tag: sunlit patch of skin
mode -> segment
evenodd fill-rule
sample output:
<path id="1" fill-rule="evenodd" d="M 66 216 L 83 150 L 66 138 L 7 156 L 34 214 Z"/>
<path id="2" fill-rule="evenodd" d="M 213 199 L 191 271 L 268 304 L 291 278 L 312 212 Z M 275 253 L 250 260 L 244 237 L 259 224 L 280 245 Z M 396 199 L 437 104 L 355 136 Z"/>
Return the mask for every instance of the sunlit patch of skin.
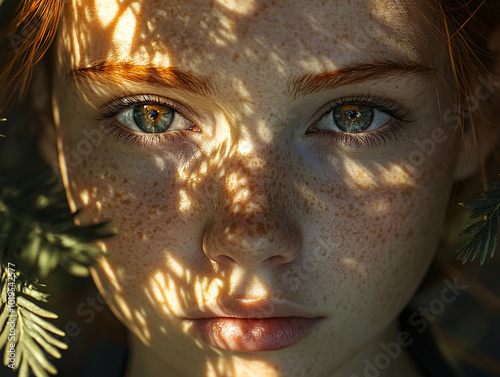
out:
<path id="1" fill-rule="evenodd" d="M 116 15 L 120 10 L 118 0 L 109 0 L 105 6 L 101 7 L 96 7 L 95 10 L 97 14 L 97 18 L 101 21 L 101 26 L 105 28 L 109 26 L 114 19 Z"/>
<path id="2" fill-rule="evenodd" d="M 346 182 L 351 185 L 353 189 L 362 187 L 367 188 L 375 188 L 379 185 L 378 180 L 378 176 L 376 180 L 371 169 L 367 168 L 352 160 L 353 159 L 346 158 L 344 161 L 345 170 L 349 176 L 349 180 Z"/>
<path id="3" fill-rule="evenodd" d="M 242 4 L 239 0 L 215 0 L 215 3 L 222 6 L 226 10 L 230 12 L 234 13 L 238 15 L 246 15 L 254 11 L 256 7 L 256 0 L 250 0 L 246 1 Z"/>
<path id="4" fill-rule="evenodd" d="M 180 202 L 179 207 L 181 211 L 185 211 L 189 209 L 191 206 L 191 202 L 189 198 L 184 190 L 182 190 L 179 192 L 180 198 Z"/>
<path id="5" fill-rule="evenodd" d="M 89 194 L 87 190 L 85 190 L 80 193 L 80 199 L 81 201 L 85 206 L 88 205 L 89 201 Z"/>

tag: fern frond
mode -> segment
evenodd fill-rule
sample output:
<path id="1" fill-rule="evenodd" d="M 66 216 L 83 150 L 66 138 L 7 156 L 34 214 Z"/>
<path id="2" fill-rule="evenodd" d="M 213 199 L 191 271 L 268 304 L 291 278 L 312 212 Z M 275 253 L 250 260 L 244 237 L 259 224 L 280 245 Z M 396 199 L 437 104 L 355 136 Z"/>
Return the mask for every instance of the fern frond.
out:
<path id="1" fill-rule="evenodd" d="M 473 209 L 469 218 L 484 218 L 482 220 L 472 224 L 463 229 L 459 236 L 465 236 L 458 251 L 458 259 L 465 263 L 469 260 L 472 261 L 478 256 L 482 266 L 487 256 L 493 257 L 497 247 L 499 230 L 500 208 L 500 182 L 491 182 L 486 184 L 486 187 L 495 187 L 483 193 L 483 198 L 460 203 L 461 206 Z"/>
<path id="2" fill-rule="evenodd" d="M 103 223 L 87 226 L 75 226 L 75 213 L 71 213 L 60 183 L 46 170 L 36 174 L 0 180 L 0 267 L 1 271 L 0 288 L 1 303 L 0 312 L 0 349 L 4 348 L 4 364 L 18 371 L 20 377 L 28 377 L 30 370 L 38 377 L 44 377 L 58 372 L 48 360 L 49 355 L 60 359 L 62 350 L 68 347 L 59 337 L 66 335 L 51 322 L 57 315 L 37 305 L 33 301 L 47 302 L 51 296 L 41 291 L 44 286 L 37 279 L 46 277 L 54 268 L 60 265 L 74 275 L 83 276 L 88 275 L 88 269 L 102 253 L 100 249 L 90 244 L 103 238 L 113 236 L 108 230 L 109 223 Z M 11 358 L 11 348 L 15 348 L 15 357 Z M 16 266 L 9 270 L 7 266 Z"/>
<path id="3" fill-rule="evenodd" d="M 41 285 L 26 277 L 20 272 L 2 268 L 2 290 L 1 296 L 2 312 L 0 316 L 0 324 L 3 330 L 0 336 L 0 348 L 4 348 L 4 354 L 3 361 L 4 365 L 19 371 L 19 376 L 27 376 L 30 368 L 37 377 L 43 377 L 57 373 L 56 367 L 48 361 L 46 353 L 56 358 L 60 358 L 61 354 L 58 349 L 66 349 L 67 345 L 55 336 L 64 336 L 64 332 L 43 318 L 56 319 L 57 315 L 38 306 L 25 297 L 24 286 L 32 297 Z M 45 298 L 45 295 L 34 295 L 41 297 Z"/>
<path id="4" fill-rule="evenodd" d="M 41 172 L 21 179 L 5 182 L 0 182 L 0 232 L 6 236 L 0 238 L 0 257 L 3 265 L 14 260 L 22 264 L 24 274 L 45 278 L 51 270 L 60 265 L 67 269 L 70 273 L 80 276 L 87 276 L 89 267 L 101 253 L 100 249 L 89 244 L 98 240 L 115 235 L 108 231 L 109 223 L 105 222 L 87 226 L 76 226 L 74 220 L 76 213 L 71 213 L 64 194 L 60 188 L 60 183 L 46 172 Z"/>

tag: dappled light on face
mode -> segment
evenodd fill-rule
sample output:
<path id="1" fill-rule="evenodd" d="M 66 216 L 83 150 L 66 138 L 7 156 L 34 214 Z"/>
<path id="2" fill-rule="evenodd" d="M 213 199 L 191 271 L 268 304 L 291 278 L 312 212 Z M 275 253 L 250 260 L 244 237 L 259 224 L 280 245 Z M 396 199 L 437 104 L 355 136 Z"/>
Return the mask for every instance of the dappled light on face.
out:
<path id="1" fill-rule="evenodd" d="M 246 156 L 250 157 L 252 154 L 254 150 L 252 143 L 244 138 L 241 142 L 238 143 L 236 151 L 240 156 Z"/>
<path id="2" fill-rule="evenodd" d="M 182 293 L 177 282 L 174 276 L 166 274 L 162 272 L 157 272 L 150 280 L 150 285 L 149 289 L 152 294 L 150 297 L 151 302 L 156 305 L 159 305 L 165 315 L 171 316 L 175 313 L 184 313 L 185 305 L 184 307 Z"/>
<path id="3" fill-rule="evenodd" d="M 100 23 L 103 28 L 107 28 L 115 19 L 116 15 L 120 10 L 120 6 L 118 0 L 109 0 L 106 2 L 106 6 L 95 7 L 94 10 Z"/>
<path id="4" fill-rule="evenodd" d="M 254 114 L 255 110 L 255 103 L 253 103 L 253 97 L 249 91 L 248 86 L 242 79 L 234 76 L 231 80 L 231 85 L 237 94 L 238 98 L 238 102 L 237 104 L 238 108 L 238 112 L 241 116 L 250 115 Z M 231 121 L 236 122 L 240 121 L 240 119 L 233 120 Z"/>
<path id="5" fill-rule="evenodd" d="M 414 176 L 409 173 L 408 164 L 404 162 L 398 163 L 389 162 L 383 165 L 376 162 L 365 162 L 361 163 L 350 158 L 344 158 L 343 162 L 348 178 L 345 182 L 353 188 L 376 189 L 385 186 L 391 186 L 395 187 L 404 186 L 415 186 Z"/>
<path id="6" fill-rule="evenodd" d="M 113 299 L 115 302 L 117 307 L 120 311 L 121 315 L 128 321 L 132 321 L 134 320 L 132 310 L 124 299 L 121 294 L 115 294 L 113 295 Z"/>
<path id="7" fill-rule="evenodd" d="M 214 44 L 219 47 L 224 47 L 231 43 L 235 43 L 237 40 L 237 36 L 234 30 L 235 23 L 233 19 L 228 17 L 224 15 L 220 15 L 219 22 L 220 28 L 214 30 L 210 30 L 208 33 L 209 37 Z"/>
<path id="8" fill-rule="evenodd" d="M 281 373 L 279 354 L 238 356 L 218 350 L 192 336 L 190 325 L 181 321 L 225 300 L 258 301 L 277 299 L 323 312 L 322 303 L 333 300 L 337 282 L 346 292 L 349 279 L 373 277 L 373 263 L 367 255 L 373 248 L 381 261 L 394 250 L 380 247 L 403 215 L 394 213 L 397 205 L 403 203 L 401 192 L 415 185 L 411 170 L 376 151 L 361 148 L 351 153 L 344 145 L 324 142 L 319 135 L 306 133 L 309 118 L 329 101 L 351 92 L 350 88 L 303 99 L 289 95 L 289 84 L 296 78 L 344 68 L 373 58 L 368 52 L 374 43 L 369 25 L 360 31 L 343 19 L 343 32 L 335 33 L 331 25 L 338 21 L 335 11 L 326 20 L 318 2 L 306 10 L 289 2 L 218 0 L 210 1 L 143 1 L 91 0 L 69 9 L 69 26 L 62 39 L 71 61 L 65 71 L 92 63 L 120 61 L 153 69 L 129 81 L 123 77 L 98 83 L 99 71 L 85 83 L 92 90 L 78 93 L 78 124 L 70 110 L 61 123 L 75 144 L 82 138 L 79 127 L 98 128 L 95 121 L 103 104 L 124 96 L 151 93 L 187 109 L 185 116 L 199 128 L 182 129 L 184 139 L 133 144 L 106 133 L 82 165 L 65 171 L 62 155 L 62 177 L 76 183 L 68 189 L 90 219 L 115 219 L 121 236 L 101 243 L 102 250 L 114 253 L 99 264 L 100 277 L 112 289 L 111 304 L 130 330 L 169 362 L 183 362 L 192 375 L 207 377 L 250 376 Z M 185 77 L 201 78 L 206 90 L 184 90 L 168 83 L 186 83 Z M 161 68 L 170 81 L 145 82 Z M 392 42 L 382 39 L 377 46 L 383 56 L 390 54 L 385 48 Z M 380 33 L 390 34 L 393 26 L 380 23 Z M 369 20 L 369 14 L 354 12 L 350 16 Z M 387 146 L 389 152 L 404 154 L 395 146 Z M 396 57 L 405 54 L 402 47 L 394 50 Z M 274 13 L 275 24 L 263 16 Z M 172 67 L 189 76 L 177 76 Z M 307 362 L 314 363 L 314 356 L 307 355 Z M 122 74 L 127 65 L 116 66 Z M 64 147 L 76 147 L 66 140 Z"/>
<path id="9" fill-rule="evenodd" d="M 148 325 L 149 325 L 146 317 L 143 312 L 142 314 L 140 309 L 135 309 L 137 310 L 134 310 L 133 314 L 135 318 L 133 320 L 139 328 L 138 332 L 140 335 L 141 340 L 147 345 L 150 343 L 151 338 L 151 334 Z M 118 305 L 120 305 L 120 301 L 117 301 Z"/>
<path id="10" fill-rule="evenodd" d="M 135 34 L 136 24 L 136 17 L 133 12 L 132 8 L 128 8 L 123 13 L 116 24 L 113 34 L 112 41 L 113 45 L 119 49 L 116 51 L 119 55 L 121 53 L 120 49 L 121 45 L 125 47 L 125 51 L 121 52 L 128 54 L 130 48 L 129 45 Z"/>
<path id="11" fill-rule="evenodd" d="M 232 13 L 239 15 L 246 15 L 254 11 L 256 4 L 256 0 L 247 0 L 243 2 L 238 0 L 216 0 L 213 2 L 221 6 L 226 10 Z"/>
<path id="12" fill-rule="evenodd" d="M 323 196 L 320 196 L 315 188 L 310 186 L 310 183 L 307 181 L 298 181 L 294 182 L 295 189 L 296 187 L 297 192 L 301 193 L 301 199 L 306 202 L 311 203 L 317 208 L 322 210 L 326 212 L 334 209 L 334 207 L 330 208 L 325 200 L 323 200 Z M 339 187 L 336 185 L 332 184 L 332 187 Z M 337 188 L 338 193 L 342 188 Z"/>
<path id="13" fill-rule="evenodd" d="M 154 163 L 155 165 L 158 170 L 161 171 L 165 168 L 165 163 L 164 158 L 160 157 L 162 156 L 155 155 L 154 157 L 153 155 Z"/>
<path id="14" fill-rule="evenodd" d="M 181 189 L 179 192 L 179 208 L 181 212 L 184 212 L 189 210 L 192 204 L 190 199 L 188 195 L 185 190 Z"/>
<path id="15" fill-rule="evenodd" d="M 248 178 L 240 175 L 238 172 L 231 172 L 228 176 L 226 186 L 227 192 L 232 201 L 231 206 L 233 214 L 242 213 L 251 213 L 259 209 L 257 208 L 255 203 L 249 203 L 250 193 L 248 189 Z"/>
<path id="16" fill-rule="evenodd" d="M 380 183 L 379 183 L 374 169 L 371 169 L 364 164 L 361 164 L 357 161 L 351 158 L 345 157 L 342 162 L 344 166 L 344 171 L 347 176 L 345 180 L 345 183 L 354 189 L 361 187 L 365 189 L 373 189 L 378 187 Z"/>
<path id="17" fill-rule="evenodd" d="M 415 177 L 410 174 L 408 163 L 402 163 L 398 164 L 396 163 L 389 164 L 387 167 L 381 166 L 377 168 L 381 177 L 385 184 L 389 185 L 404 186 L 416 186 Z"/>
<path id="18" fill-rule="evenodd" d="M 194 291 L 196 302 L 199 307 L 204 307 L 207 303 L 216 302 L 222 290 L 226 285 L 221 278 L 217 278 L 211 279 L 206 277 L 202 278 L 196 277 L 194 284 Z"/>
<path id="19" fill-rule="evenodd" d="M 375 199 L 371 201 L 367 201 L 365 208 L 367 212 L 383 213 L 388 211 L 392 209 L 392 202 L 387 198 L 375 198 Z"/>
<path id="20" fill-rule="evenodd" d="M 238 290 L 245 278 L 245 270 L 240 268 L 235 267 L 231 272 L 229 275 L 229 279 L 228 280 L 227 285 L 229 288 L 228 294 L 236 294 Z"/>
<path id="21" fill-rule="evenodd" d="M 109 283 L 116 291 L 120 292 L 123 288 L 120 281 L 119 270 L 117 270 L 111 265 L 112 261 L 107 258 L 101 258 L 99 261 L 99 266 L 106 276 Z"/>
<path id="22" fill-rule="evenodd" d="M 166 256 L 169 269 L 178 279 L 182 279 L 186 281 L 186 282 L 190 282 L 191 274 L 189 270 L 185 268 L 185 266 L 177 259 L 173 253 L 168 253 Z M 158 283 L 163 286 L 166 284 L 160 272 L 153 278 L 160 281 Z"/>
<path id="23" fill-rule="evenodd" d="M 80 199 L 85 206 L 87 206 L 89 202 L 89 194 L 88 190 L 84 190 L 80 192 Z"/>
<path id="24" fill-rule="evenodd" d="M 348 257 L 347 257 L 340 259 L 340 263 L 348 268 L 357 274 L 361 275 L 362 277 L 366 277 L 368 273 L 368 269 L 363 263 L 356 259 Z"/>

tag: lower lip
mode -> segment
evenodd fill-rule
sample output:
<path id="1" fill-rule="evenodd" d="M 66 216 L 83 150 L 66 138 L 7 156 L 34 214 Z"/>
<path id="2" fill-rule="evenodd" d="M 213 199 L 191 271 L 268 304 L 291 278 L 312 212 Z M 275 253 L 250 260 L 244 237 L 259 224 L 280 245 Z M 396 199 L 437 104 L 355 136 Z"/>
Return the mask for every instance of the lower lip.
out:
<path id="1" fill-rule="evenodd" d="M 255 319 L 239 318 L 218 317 L 216 318 L 208 318 L 189 320 L 185 320 L 192 324 L 192 328 L 196 336 L 200 338 L 211 346 L 225 350 L 245 352 L 256 352 L 280 350 L 295 345 L 308 336 L 321 320 L 320 318 L 285 317 L 273 318 L 259 318 Z"/>

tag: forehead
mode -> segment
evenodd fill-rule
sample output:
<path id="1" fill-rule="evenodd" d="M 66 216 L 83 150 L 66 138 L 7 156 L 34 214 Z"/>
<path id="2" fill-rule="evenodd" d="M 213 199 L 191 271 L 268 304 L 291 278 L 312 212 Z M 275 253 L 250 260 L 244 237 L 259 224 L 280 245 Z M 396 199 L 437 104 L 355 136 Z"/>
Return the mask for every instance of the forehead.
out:
<path id="1" fill-rule="evenodd" d="M 292 71 L 325 71 L 378 59 L 409 59 L 413 61 L 423 61 L 421 51 L 416 45 L 415 29 L 408 27 L 408 12 L 402 0 L 333 0 L 329 1 L 309 0 L 279 1 L 257 0 L 145 0 L 137 1 L 95 0 L 91 1 L 69 0 L 63 18 L 63 31 L 67 49 L 69 49 L 73 66 L 83 66 L 91 62 L 107 60 L 125 61 L 156 66 L 178 66 L 210 76 L 220 75 L 222 66 L 225 70 L 252 71 L 258 68 L 262 73 L 283 74 Z"/>

